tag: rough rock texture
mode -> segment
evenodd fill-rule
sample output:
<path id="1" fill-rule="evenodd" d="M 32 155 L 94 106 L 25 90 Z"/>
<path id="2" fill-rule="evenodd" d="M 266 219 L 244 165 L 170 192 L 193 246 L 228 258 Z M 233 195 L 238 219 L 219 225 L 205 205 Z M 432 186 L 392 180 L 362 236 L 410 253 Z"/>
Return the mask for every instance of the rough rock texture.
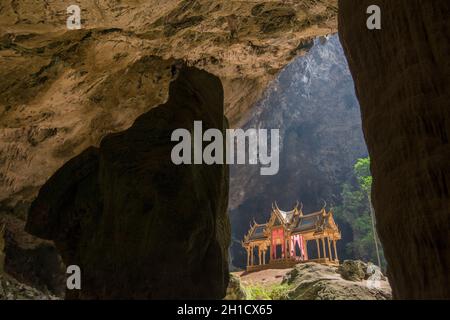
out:
<path id="1" fill-rule="evenodd" d="M 282 283 L 293 287 L 287 293 L 288 299 L 297 300 L 386 300 L 391 299 L 391 290 L 387 281 L 380 281 L 379 287 L 371 287 L 367 285 L 367 281 L 350 281 L 343 279 L 337 271 L 337 267 L 324 265 L 313 263 L 298 264 L 285 276 Z"/>
<path id="2" fill-rule="evenodd" d="M 106 0 L 81 0 L 76 2 L 81 8 L 82 30 L 66 30 L 67 3 L 59 0 L 37 1 L 19 1 L 5 0 L 0 7 L 0 128 L 0 210 L 11 211 L 22 205 L 24 213 L 41 185 L 62 165 L 88 147 L 97 145 L 106 134 L 127 129 L 139 115 L 166 101 L 170 71 L 160 59 L 184 59 L 192 65 L 206 70 L 220 77 L 225 90 L 225 110 L 232 126 L 238 124 L 278 71 L 298 55 L 307 51 L 313 38 L 336 31 L 337 0 L 306 0 L 283 2 L 271 0 L 138 0 L 128 1 Z"/>
<path id="3" fill-rule="evenodd" d="M 0 273 L 1 275 L 4 271 L 5 251 L 4 253 L 5 245 L 5 241 L 4 236 L 5 232 L 5 228 L 4 224 L 0 224 Z"/>
<path id="4" fill-rule="evenodd" d="M 362 108 L 363 126 L 372 162 L 373 185 L 372 198 L 376 214 L 378 231 L 389 267 L 389 277 L 395 298 L 405 299 L 440 298 L 450 298 L 450 197 L 449 193 L 450 179 L 450 106 L 450 40 L 450 2 L 427 0 L 340 0 L 339 5 L 339 32 L 355 81 L 358 97 Z M 382 12 L 382 30 L 372 32 L 366 28 L 366 7 L 378 3 Z"/>
<path id="5" fill-rule="evenodd" d="M 367 264 L 359 260 L 345 260 L 338 268 L 338 272 L 345 280 L 354 281 L 361 281 L 367 278 L 366 277 Z"/>
<path id="6" fill-rule="evenodd" d="M 54 295 L 62 297 L 65 291 L 66 281 L 65 269 L 62 260 L 53 243 L 33 236 L 24 231 L 25 222 L 13 216 L 0 217 L 0 226 L 4 225 L 4 239 L 0 233 L 0 274 L 2 269 L 1 265 L 2 261 L 1 255 L 4 255 L 4 271 L 22 283 L 29 285 L 41 291 L 50 292 Z"/>
<path id="7" fill-rule="evenodd" d="M 91 147 L 67 163 L 55 173 L 41 189 L 36 200 L 32 203 L 26 230 L 40 237 L 53 240 L 60 251 L 66 265 L 79 265 L 82 271 L 82 290 L 67 291 L 66 298 L 73 299 L 172 298 L 224 298 L 228 283 L 228 251 L 230 232 L 227 212 L 228 192 L 228 167 L 224 165 L 174 165 L 171 160 L 171 151 L 176 142 L 171 142 L 171 133 L 178 128 L 185 128 L 192 133 L 194 120 L 203 120 L 203 130 L 214 127 L 224 132 L 226 121 L 223 115 L 223 91 L 220 79 L 206 72 L 193 68 L 181 67 L 170 87 L 168 102 L 153 109 L 138 118 L 128 130 L 106 136 L 98 148 Z"/>
<path id="8" fill-rule="evenodd" d="M 361 118 L 359 106 L 354 90 L 354 84 L 341 46 L 336 34 L 326 38 L 316 39 L 313 46 L 305 56 L 299 57 L 285 68 L 264 94 L 264 98 L 256 104 L 244 128 L 279 128 L 281 140 L 280 153 L 280 172 L 273 176 L 260 176 L 259 166 L 251 165 L 235 165 L 230 167 L 230 214 L 233 241 L 231 252 L 234 266 L 245 267 L 246 261 L 246 254 L 240 242 L 248 230 L 249 225 L 255 218 L 258 223 L 263 223 L 269 218 L 271 205 L 275 200 L 283 210 L 291 210 L 297 200 L 302 202 L 306 213 L 319 210 L 326 199 L 329 207 L 340 204 L 341 200 L 342 184 L 352 176 L 353 166 L 357 159 L 368 155 L 361 127 Z M 351 228 L 338 221 L 344 237 L 338 244 L 340 258 L 344 258 L 345 246 L 352 238 Z M 313 246 L 309 252 L 317 252 Z"/>
<path id="9" fill-rule="evenodd" d="M 52 295 L 48 293 L 42 292 L 36 289 L 26 285 L 19 282 L 15 279 L 8 275 L 0 273 L 0 300 L 58 300 L 58 297 Z"/>
<path id="10" fill-rule="evenodd" d="M 245 300 L 246 298 L 246 294 L 241 284 L 240 277 L 234 274 L 230 274 L 229 282 L 226 294 L 224 300 Z"/>

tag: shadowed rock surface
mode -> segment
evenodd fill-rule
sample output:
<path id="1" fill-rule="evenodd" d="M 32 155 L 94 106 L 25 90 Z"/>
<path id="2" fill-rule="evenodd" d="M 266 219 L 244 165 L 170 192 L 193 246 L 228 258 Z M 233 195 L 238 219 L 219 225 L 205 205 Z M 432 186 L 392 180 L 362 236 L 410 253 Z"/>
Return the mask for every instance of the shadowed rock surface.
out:
<path id="1" fill-rule="evenodd" d="M 66 279 L 65 270 L 62 260 L 53 243 L 31 235 L 24 231 L 25 222 L 13 216 L 0 216 L 0 275 L 2 272 L 2 266 L 4 271 L 15 278 L 20 282 L 32 286 L 40 291 L 50 292 L 54 295 L 61 297 L 65 294 Z M 4 227 L 4 236 L 1 231 L 3 225 Z M 5 257 L 2 265 L 2 256 Z"/>
<path id="2" fill-rule="evenodd" d="M 240 278 L 239 276 L 234 274 L 230 274 L 230 277 L 228 286 L 226 294 L 224 300 L 245 300 L 246 298 L 246 294 L 241 284 Z"/>
<path id="3" fill-rule="evenodd" d="M 58 300 L 59 298 L 50 294 L 47 292 L 42 292 L 34 288 L 21 283 L 7 274 L 0 274 L 0 300 Z"/>
<path id="4" fill-rule="evenodd" d="M 450 106 L 450 40 L 450 2 L 427 0 L 340 0 L 339 5 L 339 32 L 355 82 L 362 113 L 364 132 L 372 162 L 373 185 L 372 198 L 376 213 L 377 227 L 389 267 L 388 274 L 393 290 L 394 297 L 402 299 L 450 298 L 450 197 L 449 193 L 450 179 Z M 382 13 L 382 31 L 371 31 L 365 28 L 367 16 L 365 12 L 367 7 L 373 4 L 379 5 Z"/>
<path id="5" fill-rule="evenodd" d="M 226 121 L 223 115 L 223 91 L 220 79 L 203 71 L 183 66 L 175 80 L 171 83 L 168 102 L 139 117 L 129 130 L 109 135 L 102 140 L 99 148 L 90 148 L 71 160 L 55 173 L 41 189 L 37 198 L 32 204 L 25 230 L 40 237 L 53 240 L 60 251 L 66 265 L 78 264 L 82 271 L 82 290 L 67 291 L 67 299 L 176 298 L 224 298 L 228 282 L 228 251 L 230 230 L 227 213 L 228 189 L 228 170 L 226 165 L 173 165 L 170 157 L 172 148 L 176 143 L 170 141 L 173 129 L 184 128 L 192 132 L 194 120 L 203 120 L 203 130 L 216 127 L 223 132 L 226 127 Z"/>

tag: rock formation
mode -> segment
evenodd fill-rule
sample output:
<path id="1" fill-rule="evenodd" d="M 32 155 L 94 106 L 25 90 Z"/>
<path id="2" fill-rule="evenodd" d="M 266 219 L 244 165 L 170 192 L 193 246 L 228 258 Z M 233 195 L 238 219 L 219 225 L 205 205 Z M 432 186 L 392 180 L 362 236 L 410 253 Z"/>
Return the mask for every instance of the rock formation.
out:
<path id="1" fill-rule="evenodd" d="M 277 201 L 281 208 L 291 210 L 297 200 L 302 201 L 305 213 L 320 210 L 325 199 L 329 207 L 340 204 L 340 195 L 342 191 L 342 184 L 347 181 L 352 174 L 353 166 L 357 159 L 368 156 L 361 127 L 361 118 L 359 106 L 354 90 L 354 84 L 338 37 L 334 35 L 326 38 L 316 39 L 310 51 L 304 56 L 298 58 L 287 66 L 271 84 L 261 100 L 254 106 L 248 121 L 242 128 L 279 128 L 281 140 L 280 153 L 280 169 L 278 174 L 273 176 L 261 176 L 257 165 L 231 165 L 230 170 L 230 202 L 229 206 L 233 240 L 231 250 L 234 266 L 245 267 L 246 255 L 240 243 L 254 218 L 259 223 L 267 221 L 273 201 Z M 338 221 L 344 237 L 343 241 L 338 241 L 339 257 L 345 259 L 345 246 L 352 238 L 351 228 Z M 310 249 L 315 253 L 315 247 Z"/>
<path id="2" fill-rule="evenodd" d="M 60 252 L 66 265 L 78 265 L 82 271 L 82 290 L 67 291 L 66 299 L 106 299 L 209 298 L 224 298 L 228 282 L 228 251 L 230 231 L 227 212 L 228 192 L 228 169 L 226 165 L 174 165 L 171 160 L 171 151 L 176 142 L 171 142 L 171 134 L 175 129 L 184 128 L 192 132 L 194 120 L 203 120 L 203 129 L 216 128 L 224 132 L 226 124 L 223 114 L 223 91 L 221 83 L 217 77 L 194 68 L 182 67 L 180 71 L 175 66 L 176 78 L 170 85 L 168 102 L 153 109 L 138 118 L 130 128 L 122 132 L 108 135 L 102 141 L 99 148 L 91 147 L 69 161 L 53 175 L 41 189 L 36 200 L 32 203 L 27 223 L 26 230 L 42 238 L 53 240 Z"/>
<path id="3" fill-rule="evenodd" d="M 377 227 L 389 267 L 388 274 L 395 298 L 406 299 L 417 299 L 428 298 L 435 299 L 450 298 L 450 197 L 449 193 L 450 179 L 450 107 L 450 63 L 449 59 L 450 45 L 450 2 L 427 0 L 340 0 L 339 5 L 339 32 L 356 85 L 357 95 L 361 104 L 364 132 L 372 162 L 373 185 L 372 198 L 376 214 Z M 382 9 L 382 29 L 370 31 L 366 27 L 366 8 L 374 3 Z"/>
<path id="4" fill-rule="evenodd" d="M 241 284 L 240 277 L 234 274 L 230 274 L 229 282 L 226 294 L 224 300 L 245 300 L 246 298 L 246 294 Z"/>
<path id="5" fill-rule="evenodd" d="M 58 300 L 58 297 L 52 295 L 45 292 L 40 291 L 34 288 L 19 282 L 15 279 L 5 274 L 0 274 L 0 300 Z"/>
<path id="6" fill-rule="evenodd" d="M 0 225 L 0 274 L 4 272 L 5 253 L 5 241 L 4 237 L 5 233 L 5 227 L 4 225 Z"/>
<path id="7" fill-rule="evenodd" d="M 358 260 L 346 260 L 338 266 L 337 272 L 341 275 L 343 279 L 351 281 L 359 281 L 366 280 L 369 276 L 367 271 L 368 265 L 362 261 Z M 384 280 L 386 280 L 384 276 Z"/>
<path id="8" fill-rule="evenodd" d="M 354 281 L 344 280 L 337 271 L 337 267 L 331 266 L 327 266 L 314 263 L 297 264 L 295 268 L 286 275 L 282 283 L 288 285 L 293 288 L 287 291 L 287 298 L 294 300 L 387 300 L 392 298 L 391 291 L 387 280 L 381 280 L 375 286 L 368 284 L 367 280 L 362 279 Z"/>
<path id="9" fill-rule="evenodd" d="M 243 119 L 277 72 L 297 56 L 307 51 L 314 36 L 336 32 L 337 20 L 337 0 L 307 0 L 284 2 L 267 0 L 245 1 L 223 0 L 142 0 L 128 1 L 102 0 L 96 1 L 86 0 L 76 1 L 81 9 L 82 30 L 66 30 L 67 4 L 58 0 L 49 0 L 38 4 L 26 1 L 5 1 L 0 8 L 0 126 L 0 210 L 9 212 L 20 208 L 24 212 L 43 184 L 58 168 L 90 146 L 97 146 L 105 135 L 127 129 L 139 115 L 166 101 L 171 68 L 160 59 L 182 59 L 192 65 L 219 76 L 223 84 L 225 95 L 225 111 L 232 127 Z"/>
<path id="10" fill-rule="evenodd" d="M 391 289 L 387 280 L 378 269 L 371 267 L 360 261 L 346 260 L 341 267 L 323 265 L 311 262 L 299 264 L 290 269 L 268 269 L 260 271 L 248 273 L 244 272 L 235 273 L 234 276 L 239 276 L 242 289 L 246 294 L 245 299 L 301 300 L 387 300 L 392 298 Z M 377 270 L 376 275 L 373 271 Z"/>
<path id="11" fill-rule="evenodd" d="M 32 286 L 37 289 L 42 291 L 49 292 L 56 296 L 63 297 L 66 285 L 66 278 L 65 269 L 60 256 L 52 242 L 31 235 L 24 231 L 25 222 L 20 219 L 10 215 L 0 216 L 0 230 L 4 227 L 4 236 L 0 231 L 0 274 L 4 271 L 22 283 Z M 4 265 L 2 265 L 2 255 L 4 258 Z"/>

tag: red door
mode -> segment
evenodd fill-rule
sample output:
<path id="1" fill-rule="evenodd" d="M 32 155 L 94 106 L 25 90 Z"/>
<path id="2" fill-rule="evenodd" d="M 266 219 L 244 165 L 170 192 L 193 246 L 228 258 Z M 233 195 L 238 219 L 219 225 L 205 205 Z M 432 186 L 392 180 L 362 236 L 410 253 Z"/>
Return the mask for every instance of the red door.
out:
<path id="1" fill-rule="evenodd" d="M 285 250 L 284 230 L 282 227 L 278 228 L 272 229 L 272 243 L 271 247 L 272 255 L 272 259 L 283 258 L 284 258 Z M 282 251 L 281 257 L 277 257 L 277 245 L 281 245 Z"/>

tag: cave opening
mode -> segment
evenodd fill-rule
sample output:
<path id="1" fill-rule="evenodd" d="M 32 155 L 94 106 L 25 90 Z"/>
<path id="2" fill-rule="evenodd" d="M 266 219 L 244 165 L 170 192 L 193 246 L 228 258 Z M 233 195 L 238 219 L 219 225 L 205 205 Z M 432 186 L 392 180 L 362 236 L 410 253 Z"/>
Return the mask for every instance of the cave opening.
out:
<path id="1" fill-rule="evenodd" d="M 270 217 L 272 204 L 276 201 L 282 209 L 288 211 L 293 208 L 296 201 L 301 201 L 304 214 L 318 211 L 325 205 L 328 210 L 333 210 L 334 216 L 342 235 L 342 239 L 336 243 L 340 260 L 361 260 L 377 264 L 375 242 L 379 243 L 378 238 L 373 236 L 371 223 L 368 197 L 355 200 L 353 197 L 361 195 L 355 170 L 355 166 L 360 159 L 368 159 L 368 153 L 362 130 L 360 108 L 354 89 L 354 83 L 337 34 L 328 36 L 317 38 L 307 54 L 297 58 L 283 69 L 277 77 L 268 87 L 260 101 L 256 103 L 242 128 L 280 128 L 280 169 L 278 174 L 272 177 L 260 176 L 256 166 L 244 165 L 230 165 L 230 188 L 229 211 L 232 233 L 230 256 L 231 270 L 238 270 L 246 267 L 246 252 L 240 243 L 248 231 L 248 225 L 254 221 L 259 224 L 266 223 Z M 319 258 L 314 240 L 305 244 L 310 258 Z M 281 249 L 277 247 L 277 257 L 281 257 Z M 382 267 L 385 271 L 386 265 L 383 257 Z M 299 247 L 294 251 L 299 254 Z"/>
<path id="2" fill-rule="evenodd" d="M 229 233 L 227 214 L 228 191 L 232 230 L 231 267 L 243 266 L 240 242 L 252 218 L 264 223 L 274 199 L 287 211 L 297 199 L 303 202 L 305 213 L 319 209 L 325 203 L 336 210 L 356 195 L 357 176 L 347 181 L 355 159 L 365 159 L 368 153 L 364 144 L 356 156 L 353 140 L 361 139 L 360 126 L 347 126 L 357 103 L 353 92 L 344 94 L 341 88 L 351 82 L 332 76 L 342 71 L 338 63 L 327 70 L 322 62 L 315 70 L 306 61 L 319 48 L 338 40 L 331 38 L 317 39 L 312 49 L 304 35 L 334 33 L 339 15 L 339 33 L 353 74 L 363 117 L 363 126 L 372 162 L 374 206 L 379 234 L 389 261 L 389 278 L 397 298 L 449 298 L 449 175 L 448 40 L 450 2 L 421 0 L 376 0 L 383 13 L 383 31 L 366 29 L 368 0 L 339 0 L 339 11 L 336 0 L 288 2 L 241 2 L 212 9 L 208 1 L 188 6 L 173 0 L 168 8 L 163 1 L 150 11 L 153 2 L 143 6 L 106 8 L 101 18 L 87 4 L 82 13 L 87 29 L 69 33 L 62 18 L 66 7 L 39 10 L 25 3 L 10 3 L 1 11 L 3 31 L 1 54 L 5 62 L 1 66 L 2 89 L 0 96 L 2 122 L 1 135 L 0 209 L 5 226 L 0 226 L 1 263 L 5 259 L 5 270 L 22 282 L 44 289 L 53 287 L 40 272 L 61 264 L 49 239 L 59 243 L 64 255 L 76 253 L 71 262 L 89 265 L 92 284 L 79 298 L 133 298 L 223 297 L 228 281 L 227 254 Z M 242 126 L 283 127 L 283 166 L 276 177 L 261 177 L 249 166 L 231 167 L 231 186 L 228 190 L 228 167 L 212 168 L 198 167 L 180 172 L 167 159 L 167 132 L 174 117 L 185 128 L 201 117 L 209 118 L 210 126 L 225 130 L 224 111 L 234 125 L 266 83 L 293 56 L 310 50 L 295 76 L 286 71 L 302 58 L 290 64 L 270 88 Z M 336 219 L 345 237 L 338 245 L 363 240 L 349 247 L 362 253 L 371 240 L 360 236 L 368 233 L 368 218 L 356 219 L 351 210 Z M 178 57 L 197 69 L 186 71 L 176 86 L 170 111 L 154 110 L 150 119 L 145 114 L 164 103 L 174 64 L 157 57 Z M 292 89 L 303 94 L 279 98 L 294 82 L 302 85 Z M 313 102 L 292 108 L 299 99 L 311 99 L 323 108 L 311 109 Z M 166 226 L 185 230 L 180 236 L 162 232 Z M 110 27 L 111 15 L 124 15 L 116 29 Z M 326 62 L 334 57 L 330 49 L 315 58 Z M 97 149 L 101 139 L 114 131 L 116 136 Z M 179 261 L 166 252 L 178 252 L 186 264 L 179 268 Z M 30 202 L 34 202 L 31 218 L 24 227 Z M 333 84 L 319 81 L 324 73 Z M 128 130 L 138 116 L 141 124 Z M 141 137 L 146 134 L 154 139 L 150 144 Z M 349 248 L 339 248 L 343 260 Z M 159 264 L 154 264 L 150 257 L 160 256 Z M 138 162 L 137 152 L 149 161 Z M 303 14 L 306 3 L 312 15 Z M 250 63 L 238 62 L 240 54 Z M 311 75 L 316 76 L 315 86 L 311 86 Z M 339 100 L 327 95 L 332 90 Z M 184 102 L 189 103 L 187 117 Z M 172 223 L 175 212 L 178 224 Z"/>

